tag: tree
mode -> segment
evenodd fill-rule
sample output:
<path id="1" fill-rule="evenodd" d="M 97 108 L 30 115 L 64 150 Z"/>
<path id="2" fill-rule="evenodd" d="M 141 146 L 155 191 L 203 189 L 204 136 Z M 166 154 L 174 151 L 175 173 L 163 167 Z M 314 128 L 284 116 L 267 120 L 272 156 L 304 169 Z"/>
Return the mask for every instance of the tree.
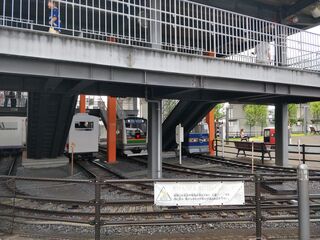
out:
<path id="1" fill-rule="evenodd" d="M 259 124 L 261 127 L 262 130 L 265 125 L 266 127 L 267 115 L 268 113 L 267 106 L 261 105 L 246 105 L 245 104 L 244 109 L 247 125 L 249 126 L 250 130 L 250 135 L 251 135 L 251 128 L 257 124 Z"/>
<path id="2" fill-rule="evenodd" d="M 175 108 L 179 101 L 178 100 L 166 99 L 162 101 L 163 106 L 162 109 L 162 117 L 163 121 L 168 117 L 174 108 Z"/>
<path id="3" fill-rule="evenodd" d="M 214 109 L 214 117 L 216 121 L 217 121 L 223 118 L 224 116 L 224 114 L 222 110 L 223 110 L 223 104 L 217 104 Z"/>
<path id="4" fill-rule="evenodd" d="M 298 108 L 297 104 L 290 104 L 288 105 L 288 109 L 289 125 L 291 126 L 297 123 L 298 119 L 297 118 L 297 114 Z"/>
<path id="5" fill-rule="evenodd" d="M 263 133 L 263 129 L 267 124 L 268 111 L 268 107 L 263 105 L 260 105 L 256 106 L 257 110 L 256 108 L 257 114 L 257 123 L 260 124 L 261 130 L 261 134 Z"/>
<path id="6" fill-rule="evenodd" d="M 311 103 L 310 104 L 310 108 L 312 115 L 314 119 L 315 120 L 319 120 L 320 118 L 320 102 L 313 102 Z"/>

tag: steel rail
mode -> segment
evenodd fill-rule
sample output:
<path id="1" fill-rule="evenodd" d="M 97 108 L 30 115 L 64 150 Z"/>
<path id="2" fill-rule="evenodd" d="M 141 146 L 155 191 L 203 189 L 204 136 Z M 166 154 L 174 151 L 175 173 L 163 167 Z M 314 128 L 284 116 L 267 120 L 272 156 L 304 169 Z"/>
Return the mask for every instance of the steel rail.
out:
<path id="1" fill-rule="evenodd" d="M 86 165 L 78 161 L 75 162 L 85 171 L 96 178 L 97 180 L 98 178 L 104 180 L 104 172 L 109 169 L 104 169 L 104 171 L 101 171 L 101 167 L 97 167 L 94 163 L 90 161 L 86 161 Z M 144 196 L 149 197 L 153 197 L 153 194 L 151 193 L 140 190 L 129 188 L 124 187 L 114 184 L 109 184 L 107 185 L 118 190 Z M 118 177 L 119 176 L 113 173 L 111 174 L 113 174 Z M 88 165 L 89 163 L 90 167 Z M 98 169 L 98 173 L 97 171 Z"/>
<path id="2" fill-rule="evenodd" d="M 249 212 L 255 210 L 255 205 L 254 204 L 250 205 L 246 205 L 237 207 L 231 206 L 230 207 L 226 206 L 213 208 L 208 207 L 192 208 L 193 209 L 185 208 L 169 209 L 149 211 L 129 211 L 107 212 L 101 212 L 101 216 L 126 216 L 130 215 L 134 216 L 139 215 L 145 216 L 150 215 L 157 215 L 155 216 L 170 214 L 174 215 L 187 213 L 192 214 L 203 213 L 242 212 Z M 14 208 L 19 211 L 28 212 L 39 214 L 59 215 L 66 216 L 94 216 L 95 214 L 94 212 L 76 211 L 60 211 L 54 210 L 38 209 L 18 206 L 14 206 L 7 204 L 0 203 L 0 208 L 5 209 L 10 209 Z M 269 204 L 267 205 L 262 205 L 260 209 L 267 211 L 288 211 L 286 210 L 294 211 L 298 211 L 298 205 L 277 205 Z M 320 210 L 320 204 L 311 204 L 310 209 L 318 211 Z"/>
<path id="3" fill-rule="evenodd" d="M 228 158 L 218 157 L 207 156 L 205 155 L 193 154 L 192 157 L 219 163 L 221 164 L 233 166 L 238 167 L 252 168 L 252 166 L 250 163 L 246 163 L 232 159 Z M 255 169 L 278 172 L 284 172 L 287 174 L 289 173 L 296 174 L 296 169 L 291 167 L 272 166 L 268 166 L 260 164 L 255 164 Z M 310 172 L 311 175 L 318 175 L 320 174 L 320 170 L 311 169 Z"/>

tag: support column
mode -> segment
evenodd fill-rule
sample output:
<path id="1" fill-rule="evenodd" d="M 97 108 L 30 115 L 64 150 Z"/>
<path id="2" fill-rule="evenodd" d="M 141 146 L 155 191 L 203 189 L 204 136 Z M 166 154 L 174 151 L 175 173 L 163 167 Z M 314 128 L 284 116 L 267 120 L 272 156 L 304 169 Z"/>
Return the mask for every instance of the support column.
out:
<path id="1" fill-rule="evenodd" d="M 131 109 L 135 110 L 138 110 L 138 98 L 133 98 L 132 100 L 133 108 Z"/>
<path id="2" fill-rule="evenodd" d="M 214 148 L 214 138 L 215 132 L 214 115 L 214 110 L 213 110 L 209 112 L 206 118 L 207 124 L 208 124 L 209 132 L 209 154 L 212 156 L 214 156 L 215 151 Z"/>
<path id="3" fill-rule="evenodd" d="M 80 95 L 80 108 L 79 106 L 80 113 L 86 113 L 86 95 Z"/>
<path id="4" fill-rule="evenodd" d="M 117 102 L 115 97 L 108 97 L 107 110 L 107 162 L 110 163 L 115 163 L 116 161 L 116 106 Z"/>
<path id="5" fill-rule="evenodd" d="M 162 178 L 162 102 L 160 101 L 158 102 L 154 101 L 152 102 L 148 102 L 148 174 L 149 178 L 156 179 Z"/>
<path id="6" fill-rule="evenodd" d="M 281 166 L 287 166 L 288 164 L 288 136 L 289 138 L 288 131 L 288 104 L 286 103 L 280 103 L 275 105 L 275 124 L 276 146 L 275 152 L 276 156 L 275 161 L 276 165 Z"/>

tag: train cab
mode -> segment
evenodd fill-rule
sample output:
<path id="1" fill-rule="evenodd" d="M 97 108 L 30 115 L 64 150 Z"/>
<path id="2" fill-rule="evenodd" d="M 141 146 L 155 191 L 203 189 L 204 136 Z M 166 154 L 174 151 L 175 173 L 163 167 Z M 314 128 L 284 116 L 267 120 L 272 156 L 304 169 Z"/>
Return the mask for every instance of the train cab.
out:
<path id="1" fill-rule="evenodd" d="M 135 117 L 129 117 L 124 119 L 119 119 L 117 122 L 117 148 L 120 153 L 124 155 L 129 156 L 147 155 L 147 120 L 143 118 Z"/>
<path id="2" fill-rule="evenodd" d="M 209 133 L 208 124 L 203 122 L 200 122 L 190 133 L 185 136 L 185 140 L 183 144 L 183 147 L 186 152 L 191 154 L 196 153 L 208 153 L 209 151 Z"/>
<path id="3" fill-rule="evenodd" d="M 99 149 L 99 118 L 94 116 L 89 115 L 86 113 L 78 113 L 73 116 L 73 119 L 70 127 L 67 146 L 67 151 L 68 155 L 73 153 L 77 155 L 91 155 L 94 153 L 98 153 Z"/>
<path id="4" fill-rule="evenodd" d="M 275 132 L 275 128 L 265 128 L 264 131 L 264 143 L 267 144 L 274 144 L 276 143 Z"/>
<path id="5" fill-rule="evenodd" d="M 26 143 L 26 136 L 27 122 L 27 118 L 25 117 L 0 117 L 0 154 L 5 153 L 17 153 L 21 152 L 24 147 L 25 149 Z"/>

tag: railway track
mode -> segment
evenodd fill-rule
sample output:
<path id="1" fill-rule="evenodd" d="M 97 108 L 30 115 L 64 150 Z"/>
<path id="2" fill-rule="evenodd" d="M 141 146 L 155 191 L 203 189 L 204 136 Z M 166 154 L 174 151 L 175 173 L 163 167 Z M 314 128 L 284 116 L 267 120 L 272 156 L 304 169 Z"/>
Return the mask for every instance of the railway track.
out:
<path id="1" fill-rule="evenodd" d="M 113 179 L 123 179 L 124 177 L 118 173 L 104 166 L 103 164 L 96 160 L 92 161 L 88 161 L 83 160 L 79 161 L 76 161 L 77 165 L 81 167 L 87 174 L 93 177 L 98 180 Z M 113 188 L 115 190 L 135 194 L 141 196 L 152 198 L 153 196 L 152 192 L 148 191 L 150 190 L 150 186 L 145 184 L 142 184 L 133 186 L 129 184 L 120 186 L 116 184 L 108 184 L 108 186 Z"/>
<path id="2" fill-rule="evenodd" d="M 217 170 L 199 169 L 192 167 L 183 166 L 166 162 L 162 163 L 164 169 L 168 171 L 189 175 L 196 175 L 200 177 L 225 178 L 237 178 L 248 177 L 252 177 L 255 175 L 250 172 L 245 172 L 244 170 L 240 171 Z M 277 172 L 278 173 L 271 172 L 271 173 L 266 170 L 258 172 L 262 175 L 265 175 L 273 177 L 295 176 L 296 176 L 292 171 L 290 174 Z M 134 157 L 130 157 L 129 160 L 142 164 L 146 165 L 148 161 L 144 158 Z M 216 162 L 219 163 L 221 162 Z M 251 170 L 251 165 L 250 168 Z"/>
<path id="3" fill-rule="evenodd" d="M 12 175 L 13 172 L 15 168 L 17 162 L 20 156 L 19 154 L 14 154 L 13 156 L 3 157 L 0 158 L 0 175 L 8 175 L 8 176 Z"/>
<path id="4" fill-rule="evenodd" d="M 178 207 L 164 208 L 155 206 L 153 200 L 152 185 L 147 185 L 141 186 L 132 184 L 119 186 L 116 184 L 108 184 L 100 190 L 102 195 L 109 193 L 110 189 L 115 190 L 121 195 L 127 198 L 123 200 L 118 199 L 112 200 L 106 200 L 102 197 L 101 214 L 101 221 L 102 225 L 112 225 L 116 226 L 133 225 L 140 225 L 144 226 L 153 225 L 171 225 L 203 223 L 221 223 L 225 222 L 242 223 L 252 223 L 255 219 L 255 212 L 256 208 L 253 196 L 246 196 L 246 205 L 242 206 L 223 206 L 209 207 L 205 206 L 191 207 Z M 22 196 L 16 196 L 19 201 L 13 206 L 5 202 L 1 201 L 0 206 L 4 213 L 2 216 L 19 220 L 24 218 L 33 221 L 59 221 L 60 225 L 71 223 L 80 224 L 91 224 L 95 216 L 95 210 L 85 204 L 82 206 L 81 204 L 75 209 L 71 207 L 71 203 L 62 203 L 57 200 L 35 198 L 32 200 L 26 199 Z M 283 218 L 290 219 L 290 221 L 297 221 L 297 206 L 290 203 L 286 198 L 262 203 L 261 210 L 262 208 L 264 218 L 271 219 L 270 222 L 277 222 Z M 101 180 L 114 179 L 123 179 L 124 177 L 118 172 L 112 170 L 111 168 L 105 167 L 103 163 L 96 161 L 79 161 L 77 164 L 83 168 L 90 177 Z M 311 202 L 311 219 L 316 222 L 320 222 L 320 203 L 316 200 Z M 41 204 L 44 202 L 50 202 L 50 209 L 46 209 L 46 205 Z M 164 166 L 174 171 L 176 166 Z M 188 169 L 184 169 L 182 173 L 189 172 Z M 133 197 L 138 195 L 142 198 L 137 199 Z M 14 209 L 14 216 L 9 210 Z M 210 177 L 202 171 L 203 176 Z M 92 200 L 87 204 L 93 204 Z M 224 177 L 221 175 L 213 175 L 215 176 Z M 129 195 L 122 195 L 124 193 Z"/>
<path id="5" fill-rule="evenodd" d="M 191 157 L 203 160 L 205 160 L 211 163 L 216 163 L 224 165 L 238 168 L 243 169 L 247 169 L 251 170 L 252 166 L 251 164 L 242 162 L 235 160 L 224 158 L 208 156 L 204 155 L 194 154 Z M 260 172 L 263 176 L 264 173 L 270 175 L 270 173 L 274 172 L 278 173 L 282 173 L 282 175 L 287 175 L 285 176 L 292 175 L 296 175 L 297 170 L 294 168 L 289 167 L 273 166 L 268 166 L 259 164 L 255 164 L 254 168 Z M 309 169 L 309 174 L 314 176 L 318 176 L 320 175 L 320 171 L 319 170 L 315 170 Z"/>

